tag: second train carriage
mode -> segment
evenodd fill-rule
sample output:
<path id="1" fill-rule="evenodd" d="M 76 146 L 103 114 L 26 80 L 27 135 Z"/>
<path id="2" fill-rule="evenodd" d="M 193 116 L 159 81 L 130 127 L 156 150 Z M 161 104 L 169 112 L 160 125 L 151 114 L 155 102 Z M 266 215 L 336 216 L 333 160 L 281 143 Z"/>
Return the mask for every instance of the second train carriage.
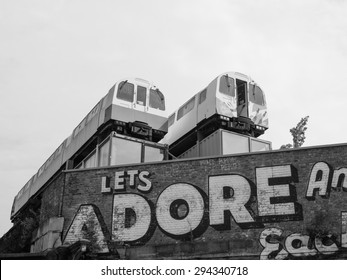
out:
<path id="1" fill-rule="evenodd" d="M 73 131 L 71 135 L 66 139 L 63 142 L 19 192 L 14 200 L 11 212 L 11 219 L 13 220 L 18 211 L 28 202 L 30 198 L 35 196 L 44 185 L 60 170 L 68 168 L 73 168 L 105 166 L 105 159 L 98 159 L 95 154 L 92 165 L 90 159 L 92 154 L 99 152 L 99 156 L 105 158 L 105 148 L 108 138 L 110 143 L 108 151 L 114 155 L 118 155 L 111 148 L 121 142 L 127 141 L 133 150 L 138 146 L 136 138 L 144 139 L 141 143 L 141 149 L 147 149 L 153 156 L 138 159 L 149 161 L 159 159 L 158 154 L 164 154 L 165 146 L 152 143 L 157 142 L 167 133 L 167 120 L 165 106 L 165 97 L 155 85 L 145 80 L 137 78 L 130 78 L 118 81 L 87 115 Z M 118 161 L 109 159 L 107 164 L 112 164 Z M 131 141 L 129 136 L 133 136 Z M 120 163 L 130 163 L 128 161 Z"/>
<path id="2" fill-rule="evenodd" d="M 255 137 L 262 135 L 268 127 L 268 117 L 265 96 L 262 90 L 249 76 L 236 72 L 226 72 L 217 77 L 205 88 L 191 98 L 176 111 L 169 116 L 168 121 L 168 132 L 160 142 L 170 146 L 170 153 L 177 156 L 184 152 L 195 144 L 201 137 L 205 137 L 220 128 L 229 130 Z"/>
<path id="3" fill-rule="evenodd" d="M 221 128 L 256 137 L 264 133 L 268 126 L 267 108 L 264 94 L 260 87 L 248 76 L 235 72 L 227 72 L 217 77 L 205 88 L 185 103 L 167 119 L 165 109 L 165 99 L 162 93 L 152 84 L 142 79 L 134 78 L 121 80 L 112 87 L 106 96 L 102 98 L 73 131 L 71 135 L 64 141 L 20 191 L 15 198 L 11 213 L 11 220 L 15 217 L 16 213 L 60 170 L 67 168 L 81 168 L 101 166 L 105 166 L 105 150 L 111 151 L 116 142 L 125 140 L 118 134 L 130 135 L 150 141 L 145 143 L 157 142 L 161 139 L 160 143 L 170 145 L 170 150 L 176 157 L 186 151 L 204 137 Z M 155 159 L 159 159 L 157 149 L 164 150 L 163 146 L 154 147 L 147 144 L 141 145 L 151 147 Z M 114 164 L 118 161 L 108 159 L 108 164 Z M 132 146 L 136 145 L 137 140 L 131 142 Z M 147 160 L 142 156 L 141 160 Z"/>

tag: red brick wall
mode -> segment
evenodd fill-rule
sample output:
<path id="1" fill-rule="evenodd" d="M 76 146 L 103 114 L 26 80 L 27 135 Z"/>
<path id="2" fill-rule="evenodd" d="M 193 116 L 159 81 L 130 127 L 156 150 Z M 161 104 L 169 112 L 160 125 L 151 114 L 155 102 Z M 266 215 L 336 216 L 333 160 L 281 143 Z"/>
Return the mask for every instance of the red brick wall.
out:
<path id="1" fill-rule="evenodd" d="M 48 185 L 42 194 L 41 204 L 40 223 L 41 225 L 51 217 L 55 217 L 60 216 L 60 213 L 63 195 L 64 183 L 65 174 L 60 174 L 50 183 Z"/>
<path id="2" fill-rule="evenodd" d="M 347 180 L 347 152 L 347 145 L 330 146 L 298 149 L 193 160 L 177 161 L 112 168 L 103 168 L 66 172 L 62 211 L 65 220 L 63 242 L 71 243 L 81 238 L 100 244 L 93 249 L 105 252 L 113 246 L 126 246 L 128 258 L 163 258 L 224 257 L 264 259 L 271 258 L 339 258 L 347 251 Z M 56 191 L 48 189 L 43 201 L 50 200 L 53 207 L 42 207 L 42 217 L 47 217 L 56 213 L 57 205 L 55 195 L 59 196 L 59 186 Z M 59 177 L 56 186 L 65 181 Z M 123 179 L 123 172 L 130 174 Z"/>

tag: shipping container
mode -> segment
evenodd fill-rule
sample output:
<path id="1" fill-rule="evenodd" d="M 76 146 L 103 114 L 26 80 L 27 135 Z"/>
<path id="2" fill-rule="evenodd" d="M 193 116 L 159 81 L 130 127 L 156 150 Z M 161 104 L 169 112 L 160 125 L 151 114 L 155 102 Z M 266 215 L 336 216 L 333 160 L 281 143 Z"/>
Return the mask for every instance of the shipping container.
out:
<path id="1" fill-rule="evenodd" d="M 212 156 L 217 156 L 251 152 L 268 151 L 272 150 L 271 142 L 257 138 L 256 138 L 222 129 L 218 129 L 213 133 L 206 137 L 200 141 L 195 145 L 180 155 L 179 154 L 178 158 L 183 159 L 199 157 Z"/>

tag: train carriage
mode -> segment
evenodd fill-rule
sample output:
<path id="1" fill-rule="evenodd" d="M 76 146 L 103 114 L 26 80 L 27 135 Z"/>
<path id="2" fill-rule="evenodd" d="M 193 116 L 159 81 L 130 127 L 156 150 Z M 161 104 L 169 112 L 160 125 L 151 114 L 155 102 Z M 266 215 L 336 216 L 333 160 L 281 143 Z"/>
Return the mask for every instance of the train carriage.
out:
<path id="1" fill-rule="evenodd" d="M 262 90 L 249 76 L 236 72 L 226 72 L 217 77 L 205 88 L 191 98 L 176 111 L 169 116 L 168 121 L 169 131 L 160 142 L 166 144 L 170 145 L 170 152 L 175 156 L 180 154 L 195 144 L 198 138 L 204 137 L 216 130 L 220 128 L 226 129 L 254 137 L 262 135 L 268 127 L 268 120 L 265 96 Z"/>
<path id="2" fill-rule="evenodd" d="M 164 96 L 154 84 L 145 80 L 137 78 L 129 78 L 118 81 L 109 91 L 93 108 L 72 132 L 40 168 L 36 174 L 31 178 L 19 192 L 14 200 L 11 213 L 11 219 L 13 220 L 22 207 L 28 203 L 29 199 L 35 197 L 49 180 L 53 178 L 55 174 L 64 169 L 80 168 L 84 162 L 88 162 L 84 159 L 96 150 L 102 155 L 102 147 L 99 148 L 107 137 L 112 138 L 110 134 L 113 130 L 120 134 L 142 139 L 145 141 L 143 146 L 148 149 L 155 150 L 152 143 L 158 142 L 167 132 L 167 120 L 165 108 L 165 100 Z M 95 159 L 92 164 L 84 165 L 84 167 L 97 167 L 103 160 Z M 153 158 L 157 159 L 158 157 L 155 153 Z M 109 164 L 113 162 L 118 162 L 113 159 Z M 145 160 L 151 160 L 150 157 Z"/>
<path id="3" fill-rule="evenodd" d="M 115 84 L 109 91 L 94 107 L 42 166 L 20 191 L 15 198 L 11 213 L 11 219 L 13 220 L 22 207 L 32 198 L 36 197 L 45 185 L 62 169 L 95 167 L 123 163 L 111 158 L 109 154 L 105 156 L 106 149 L 110 152 L 115 144 L 128 141 L 130 146 L 135 147 L 138 143 L 109 134 L 114 132 L 149 141 L 141 145 L 151 150 L 154 156 L 145 160 L 156 160 L 162 157 L 160 147 L 153 147 L 152 143 L 159 142 L 159 144 L 170 145 L 170 151 L 174 156 L 178 156 L 192 147 L 200 140 L 221 128 L 256 137 L 260 136 L 268 127 L 267 107 L 264 94 L 260 87 L 248 76 L 235 72 L 228 72 L 218 76 L 205 88 L 191 98 L 167 119 L 165 108 L 165 98 L 158 88 L 148 81 L 136 78 L 123 79 Z"/>

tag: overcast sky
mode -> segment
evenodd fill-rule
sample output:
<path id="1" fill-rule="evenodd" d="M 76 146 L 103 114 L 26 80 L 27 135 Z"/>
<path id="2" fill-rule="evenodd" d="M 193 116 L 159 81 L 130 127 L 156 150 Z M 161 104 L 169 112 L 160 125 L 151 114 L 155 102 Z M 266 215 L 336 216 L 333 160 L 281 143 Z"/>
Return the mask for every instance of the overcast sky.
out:
<path id="1" fill-rule="evenodd" d="M 13 198 L 30 178 L 117 80 L 133 76 L 153 81 L 166 96 L 169 114 L 203 88 L 218 75 L 227 71 L 236 71 L 248 74 L 264 89 L 268 105 L 270 128 L 262 138 L 272 141 L 274 150 L 291 141 L 290 129 L 305 115 L 310 115 L 305 146 L 347 142 L 347 123 L 345 114 L 347 103 L 347 1 L 341 0 L 269 0 L 151 1 L 117 1 L 59 0 L 49 1 L 1 0 L 0 5 L 0 94 L 1 100 L 0 123 L 0 237 L 11 227 L 10 214 Z"/>

